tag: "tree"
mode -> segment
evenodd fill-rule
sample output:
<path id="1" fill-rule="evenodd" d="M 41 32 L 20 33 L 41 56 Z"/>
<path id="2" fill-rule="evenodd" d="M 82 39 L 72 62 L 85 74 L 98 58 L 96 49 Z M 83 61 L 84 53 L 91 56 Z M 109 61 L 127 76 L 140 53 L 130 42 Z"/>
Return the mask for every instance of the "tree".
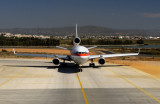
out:
<path id="1" fill-rule="evenodd" d="M 114 43 L 114 45 L 122 45 L 122 40 L 115 40 Z"/>
<path id="2" fill-rule="evenodd" d="M 139 44 L 144 44 L 144 42 L 141 38 L 139 41 L 138 39 L 136 43 Z"/>
<path id="3" fill-rule="evenodd" d="M 127 45 L 132 44 L 132 40 L 125 40 L 124 43 L 125 44 Z"/>

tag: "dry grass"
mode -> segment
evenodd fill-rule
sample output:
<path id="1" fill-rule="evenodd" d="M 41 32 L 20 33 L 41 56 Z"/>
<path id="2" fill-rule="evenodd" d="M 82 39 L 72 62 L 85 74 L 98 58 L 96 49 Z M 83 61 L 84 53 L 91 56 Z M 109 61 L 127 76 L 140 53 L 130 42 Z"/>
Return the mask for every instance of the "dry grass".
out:
<path id="1" fill-rule="evenodd" d="M 43 53 L 56 54 L 63 54 L 67 55 L 70 54 L 70 51 L 66 50 L 58 49 L 36 49 L 22 48 L 18 48 L 14 50 L 17 51 L 15 52 L 20 52 L 24 53 L 22 52 L 33 53 Z M 5 48 L 5 50 L 9 51 L 7 52 L 12 52 L 13 50 L 14 49 L 9 48 Z M 1 48 L 0 51 L 2 50 Z"/>
<path id="2" fill-rule="evenodd" d="M 111 60 L 108 62 L 112 63 L 124 65 L 128 65 L 132 67 L 142 71 L 150 74 L 158 78 L 160 78 L 160 62 L 158 61 L 150 61 L 152 62 L 148 61 L 136 61 L 122 60 Z"/>

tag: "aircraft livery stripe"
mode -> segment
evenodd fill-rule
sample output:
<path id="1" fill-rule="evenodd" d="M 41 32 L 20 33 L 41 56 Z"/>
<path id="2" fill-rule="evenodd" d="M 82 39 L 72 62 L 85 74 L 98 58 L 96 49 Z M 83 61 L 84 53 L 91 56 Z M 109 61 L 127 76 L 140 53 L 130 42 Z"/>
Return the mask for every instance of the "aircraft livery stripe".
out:
<path id="1" fill-rule="evenodd" d="M 87 53 L 72 53 L 73 56 L 89 56 L 89 52 Z"/>

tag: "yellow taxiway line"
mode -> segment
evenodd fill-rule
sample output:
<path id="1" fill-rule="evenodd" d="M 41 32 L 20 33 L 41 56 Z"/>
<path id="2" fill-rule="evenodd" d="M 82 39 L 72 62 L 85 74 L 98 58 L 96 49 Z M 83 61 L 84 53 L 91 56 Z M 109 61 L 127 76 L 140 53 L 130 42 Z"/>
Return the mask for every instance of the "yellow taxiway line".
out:
<path id="1" fill-rule="evenodd" d="M 107 69 L 106 67 L 106 69 L 115 74 L 120 78 L 124 80 L 136 88 L 139 89 L 139 90 L 147 95 L 159 103 L 160 103 L 160 100 L 155 97 L 143 89 L 137 86 L 131 82 L 121 75 L 120 75 L 112 70 L 111 69 Z"/>
<path id="2" fill-rule="evenodd" d="M 25 71 L 27 69 L 25 68 L 19 72 L 4 82 L 0 84 L 0 88 L 1 87 L 10 81 L 17 77 L 19 76 L 17 75 L 19 75 Z"/>
<path id="3" fill-rule="evenodd" d="M 88 101 L 86 96 L 81 82 L 79 77 L 78 73 L 76 73 L 77 75 L 78 81 L 79 79 L 79 83 L 81 87 L 81 88 L 84 98 L 84 99 L 86 103 L 87 104 L 88 104 Z"/>

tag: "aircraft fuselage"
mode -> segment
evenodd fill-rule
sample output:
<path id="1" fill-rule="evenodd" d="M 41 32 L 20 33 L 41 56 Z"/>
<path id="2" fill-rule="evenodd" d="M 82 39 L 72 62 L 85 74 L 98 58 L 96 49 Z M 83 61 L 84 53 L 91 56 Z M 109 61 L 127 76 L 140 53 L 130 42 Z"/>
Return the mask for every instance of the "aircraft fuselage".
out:
<path id="1" fill-rule="evenodd" d="M 71 51 L 71 57 L 73 61 L 77 64 L 82 65 L 88 61 L 89 59 L 90 54 L 88 49 L 86 47 L 78 45 L 77 45 L 73 47 Z"/>

